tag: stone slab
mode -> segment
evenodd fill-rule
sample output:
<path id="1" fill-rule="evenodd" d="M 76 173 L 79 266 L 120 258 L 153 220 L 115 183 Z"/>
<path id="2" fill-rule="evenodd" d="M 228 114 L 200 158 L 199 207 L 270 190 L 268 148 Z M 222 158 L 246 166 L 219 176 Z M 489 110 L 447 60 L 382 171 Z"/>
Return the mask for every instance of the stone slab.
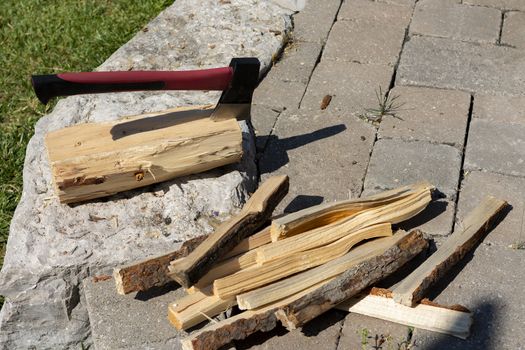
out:
<path id="1" fill-rule="evenodd" d="M 283 81 L 275 72 L 270 71 L 270 73 L 263 79 L 255 90 L 253 96 L 253 103 L 257 105 L 261 105 L 269 107 L 273 109 L 281 111 L 285 109 L 296 109 L 298 108 L 306 88 L 306 83 L 290 81 Z"/>
<path id="2" fill-rule="evenodd" d="M 324 44 L 327 38 L 341 4 L 341 0 L 309 0 L 302 11 L 293 16 L 294 28 L 292 36 L 294 40 Z"/>
<path id="3" fill-rule="evenodd" d="M 455 200 L 461 164 L 461 152 L 455 148 L 447 145 L 439 145 L 416 141 L 412 142 L 406 142 L 399 140 L 392 140 L 382 139 L 375 143 L 365 181 L 365 190 L 380 189 L 390 189 L 419 181 L 426 180 L 433 184 L 451 200 Z"/>
<path id="4" fill-rule="evenodd" d="M 398 107 L 394 117 L 388 115 L 382 119 L 379 131 L 379 138 L 397 138 L 410 141 L 425 141 L 435 143 L 441 143 L 463 148 L 470 105 L 470 95 L 464 92 L 438 89 L 398 86 L 390 91 L 389 96 L 396 99 L 394 104 Z"/>
<path id="5" fill-rule="evenodd" d="M 464 4 L 490 7 L 497 8 L 505 10 L 516 10 L 525 11 L 525 3 L 521 0 L 463 0 Z"/>
<path id="6" fill-rule="evenodd" d="M 484 170 L 498 173 L 525 177 L 525 125 L 490 121 L 489 120 L 473 119 L 470 124 L 468 139 L 465 156 L 464 168 L 467 170 Z"/>
<path id="7" fill-rule="evenodd" d="M 397 25 L 398 27 L 405 28 L 409 23 L 412 12 L 411 5 L 415 2 L 412 0 L 400 0 L 401 4 L 406 4 L 409 6 L 400 6 L 384 2 L 375 2 L 367 0 L 347 0 L 342 5 L 338 15 L 338 21 L 343 20 L 358 21 L 370 23 L 374 23 L 377 25 Z"/>
<path id="8" fill-rule="evenodd" d="M 471 43 L 460 42 L 449 39 L 425 37 L 411 37 L 404 47 L 396 77 L 396 85 L 414 85 L 468 91 L 496 95 L 522 95 L 525 90 L 525 51 L 503 46 L 484 46 Z"/>
<path id="9" fill-rule="evenodd" d="M 337 112 L 341 112 L 357 116 L 363 114 L 367 108 L 377 108 L 378 104 L 376 94 L 380 86 L 385 92 L 390 84 L 393 72 L 393 68 L 385 65 L 369 65 L 347 62 L 339 62 L 322 60 L 315 69 L 305 94 L 301 103 L 301 109 L 306 109 L 314 111 L 320 111 L 320 106 L 323 99 L 326 95 L 331 95 L 332 99 L 326 110 Z"/>
<path id="10" fill-rule="evenodd" d="M 323 60 L 331 60 L 353 62 L 364 64 L 383 64 L 392 66 L 397 62 L 405 36 L 405 27 L 396 23 L 385 22 L 379 21 L 337 21 L 334 25 L 331 31 L 323 53 Z"/>
<path id="11" fill-rule="evenodd" d="M 525 124 L 525 96 L 502 96 L 480 95 L 476 95 L 474 100 L 473 109 L 473 118 L 477 118 L 496 122 Z"/>
<path id="12" fill-rule="evenodd" d="M 252 105 L 251 116 L 251 120 L 256 138 L 256 148 L 258 153 L 262 152 L 266 146 L 272 132 L 274 126 L 280 113 L 278 110 L 268 107 L 260 105 Z"/>
<path id="13" fill-rule="evenodd" d="M 400 344 L 407 341 L 409 332 L 409 327 L 390 322 L 374 318 L 353 313 L 349 313 L 344 320 L 338 347 L 339 350 L 354 349 L 370 350 L 381 349 L 398 349 Z"/>
<path id="14" fill-rule="evenodd" d="M 290 188 L 288 196 L 283 200 L 277 209 L 275 213 L 294 211 L 323 202 L 359 197 L 362 187 L 362 183 L 368 163 L 370 153 L 375 137 L 375 129 L 368 124 L 351 116 L 342 113 L 329 111 L 315 112 L 300 111 L 286 111 L 280 115 L 273 134 L 259 163 L 262 180 L 274 174 L 287 174 L 290 178 Z"/>
<path id="15" fill-rule="evenodd" d="M 453 350 L 496 349 L 525 349 L 525 338 L 522 331 L 525 323 L 525 305 L 521 291 L 525 289 L 525 269 L 521 268 L 525 257 L 525 250 L 513 250 L 482 244 L 474 251 L 472 259 L 469 255 L 464 263 L 453 269 L 454 273 L 449 274 L 447 279 L 438 287 L 433 288 L 434 296 L 439 293 L 435 301 L 443 305 L 460 304 L 465 306 L 473 312 L 474 321 L 470 337 L 466 340 L 422 330 L 416 329 L 412 338 L 416 345 L 416 349 L 448 349 Z"/>
<path id="16" fill-rule="evenodd" d="M 282 58 L 272 67 L 271 74 L 279 77 L 283 81 L 290 81 L 299 82 L 307 84 L 320 55 L 322 47 L 320 43 L 298 42 L 293 42 L 285 48 Z"/>
<path id="17" fill-rule="evenodd" d="M 437 3 L 433 1 L 427 1 L 416 5 L 412 21 L 410 27 L 411 34 L 450 38 L 457 40 L 484 43 L 496 43 L 499 39 L 501 16 L 500 10 L 482 7 L 468 6 L 452 4 L 452 5 Z"/>
<path id="18" fill-rule="evenodd" d="M 501 43 L 504 44 L 509 45 L 520 48 L 525 48 L 525 37 L 523 34 L 525 31 L 525 13 L 521 12 L 506 12 L 505 15 L 501 37 Z"/>
<path id="19" fill-rule="evenodd" d="M 462 182 L 458 205 L 457 220 L 459 222 L 472 210 L 478 205 L 485 196 L 490 195 L 507 201 L 513 207 L 510 211 L 494 230 L 489 233 L 484 240 L 485 243 L 507 248 L 511 245 L 525 241 L 525 178 L 521 178 L 474 171 L 475 172 L 467 172 Z"/>

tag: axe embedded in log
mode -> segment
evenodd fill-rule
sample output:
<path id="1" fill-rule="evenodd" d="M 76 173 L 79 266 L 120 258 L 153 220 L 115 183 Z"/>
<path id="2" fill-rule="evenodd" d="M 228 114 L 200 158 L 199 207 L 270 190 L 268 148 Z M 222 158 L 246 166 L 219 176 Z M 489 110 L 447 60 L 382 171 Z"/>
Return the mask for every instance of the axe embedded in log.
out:
<path id="1" fill-rule="evenodd" d="M 228 67 L 199 70 L 177 71 L 126 71 L 63 73 L 54 75 L 32 75 L 32 83 L 36 94 L 40 101 L 45 104 L 53 97 L 95 93 L 156 90 L 222 90 L 223 92 L 215 108 L 211 114 L 211 118 L 215 120 L 234 117 L 239 120 L 249 120 L 253 92 L 258 83 L 260 63 L 257 58 L 249 57 L 247 58 L 233 58 Z"/>

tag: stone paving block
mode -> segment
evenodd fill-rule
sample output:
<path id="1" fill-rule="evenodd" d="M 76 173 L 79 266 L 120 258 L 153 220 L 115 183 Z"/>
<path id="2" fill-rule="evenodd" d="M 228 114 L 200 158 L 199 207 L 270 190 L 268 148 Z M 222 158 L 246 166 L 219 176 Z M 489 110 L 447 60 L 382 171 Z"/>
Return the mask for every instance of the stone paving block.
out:
<path id="1" fill-rule="evenodd" d="M 382 3 L 398 5 L 411 6 L 412 6 L 415 4 L 416 0 L 377 0 L 378 3 Z"/>
<path id="2" fill-rule="evenodd" d="M 255 89 L 253 97 L 253 104 L 258 105 L 263 105 L 277 110 L 292 109 L 297 109 L 306 88 L 306 83 L 287 81 L 282 81 L 278 75 L 271 71 L 260 83 L 259 86 Z"/>
<path id="3" fill-rule="evenodd" d="M 516 10 L 525 11 L 525 2 L 522 0 L 463 0 L 463 4 L 482 6 L 497 8 L 505 10 Z"/>
<path id="4" fill-rule="evenodd" d="M 386 3 L 369 1 L 370 0 L 347 0 L 342 5 L 338 15 L 338 20 L 346 20 L 366 22 L 370 24 L 383 25 L 395 25 L 401 28 L 405 28 L 409 23 L 412 12 L 411 6 L 400 6 Z M 413 0 L 401 1 L 399 2 L 413 4 Z"/>
<path id="5" fill-rule="evenodd" d="M 382 139 L 375 143 L 365 181 L 364 190 L 375 189 L 390 189 L 419 181 L 426 180 L 434 185 L 451 200 L 455 199 L 461 164 L 461 152 L 452 146 L 431 144 L 426 142 L 405 142 L 401 140 Z"/>
<path id="6" fill-rule="evenodd" d="M 502 96 L 480 95 L 476 95 L 474 100 L 473 109 L 473 118 L 477 118 L 497 122 L 512 123 L 525 124 L 525 96 Z"/>
<path id="7" fill-rule="evenodd" d="M 483 241 L 487 243 L 500 246 L 507 248 L 511 245 L 521 242 L 525 242 L 525 178 L 521 178 L 488 173 L 478 172 L 467 172 L 462 182 L 458 205 L 457 220 L 459 222 L 472 210 L 476 207 L 481 200 L 488 194 L 507 201 L 513 207 L 502 221 L 498 224 L 496 228 L 489 233 Z"/>
<path id="8" fill-rule="evenodd" d="M 275 213 L 290 212 L 320 203 L 358 197 L 361 191 L 362 183 L 368 163 L 370 153 L 375 137 L 375 129 L 368 124 L 356 118 L 337 112 L 325 111 L 317 112 L 300 111 L 285 111 L 280 116 L 264 154 L 259 163 L 260 172 L 263 180 L 273 174 L 287 174 L 290 178 L 290 188 L 288 196 L 281 203 Z"/>
<path id="9" fill-rule="evenodd" d="M 501 17 L 501 12 L 496 9 L 481 7 L 458 5 L 442 5 L 432 1 L 428 1 L 423 4 L 419 3 L 416 6 L 410 28 L 411 34 L 415 34 L 456 39 L 456 40 L 469 41 L 483 43 L 496 43 L 499 37 Z"/>
<path id="10" fill-rule="evenodd" d="M 325 350 L 336 350 L 342 323 L 345 313 L 337 310 L 330 310 L 311 321 L 302 328 L 289 332 L 281 326 L 267 333 L 258 333 L 251 336 L 242 341 L 236 341 L 235 344 L 238 350 L 250 349 L 251 350 L 317 350 L 321 349 Z"/>
<path id="11" fill-rule="evenodd" d="M 498 173 L 525 177 L 525 124 L 517 124 L 497 122 L 487 120 L 475 119 L 471 121 L 470 126 L 466 150 L 464 166 L 465 170 L 484 170 Z"/>
<path id="12" fill-rule="evenodd" d="M 523 35 L 525 32 L 525 13 L 521 12 L 509 12 L 505 14 L 503 25 L 501 40 L 501 43 L 513 46 L 520 48 L 525 48 L 525 35 Z"/>
<path id="13" fill-rule="evenodd" d="M 96 349 L 181 349 L 179 338 L 187 334 L 183 332 L 179 332 L 171 326 L 167 318 L 167 308 L 169 303 L 186 294 L 182 288 L 175 290 L 164 289 L 158 295 L 141 293 L 141 294 L 134 293 L 124 296 L 116 293 L 114 279 L 94 283 L 92 279 L 86 279 L 83 284 L 91 326 L 93 341 Z"/>
<path id="14" fill-rule="evenodd" d="M 385 65 L 369 65 L 347 62 L 339 62 L 323 60 L 315 69 L 304 97 L 301 103 L 301 109 L 307 109 L 315 111 L 320 111 L 320 106 L 323 99 L 326 95 L 331 95 L 332 99 L 326 110 L 336 111 L 340 111 L 357 115 L 364 113 L 366 108 L 377 108 L 378 104 L 376 93 L 380 86 L 385 92 L 390 84 L 393 72 L 393 68 Z"/>
<path id="15" fill-rule="evenodd" d="M 286 47 L 282 57 L 272 68 L 272 74 L 277 75 L 283 81 L 293 81 L 307 84 L 309 80 L 314 68 L 321 53 L 322 45 L 318 43 L 300 42 L 293 42 L 292 44 Z"/>
<path id="16" fill-rule="evenodd" d="M 407 340 L 409 328 L 407 326 L 353 313 L 348 313 L 344 321 L 338 346 L 338 350 L 348 350 L 359 349 L 363 350 L 390 349 L 398 349 L 398 345 Z M 385 341 L 381 345 L 379 342 L 382 336 Z"/>
<path id="17" fill-rule="evenodd" d="M 379 134 L 381 138 L 398 138 L 411 141 L 424 141 L 447 144 L 462 148 L 464 143 L 470 105 L 470 95 L 464 92 L 439 89 L 397 86 L 389 92 L 392 99 L 397 96 L 395 103 L 399 108 L 395 113 L 396 117 L 388 116 L 384 117 L 380 125 Z"/>
<path id="18" fill-rule="evenodd" d="M 473 312 L 474 321 L 470 337 L 466 340 L 418 329 L 415 330 L 412 339 L 415 343 L 415 349 L 430 350 L 442 350 L 515 349 L 525 349 L 525 338 L 523 334 L 523 327 L 525 323 L 525 305 L 522 292 L 525 288 L 525 270 L 522 266 L 525 258 L 525 250 L 511 250 L 499 247 L 482 244 L 466 260 L 456 268 L 440 286 L 433 289 L 434 295 L 438 293 L 445 285 L 446 287 L 437 297 L 435 301 L 443 305 L 460 304 L 465 306 Z"/>
<path id="19" fill-rule="evenodd" d="M 332 60 L 362 63 L 384 64 L 393 66 L 398 60 L 405 35 L 405 26 L 395 24 L 383 23 L 379 21 L 337 21 L 334 25 L 331 31 L 323 53 L 323 60 Z"/>
<path id="20" fill-rule="evenodd" d="M 265 148 L 270 135 L 280 112 L 269 107 L 264 106 L 260 105 L 253 105 L 251 112 L 251 119 L 254 130 L 256 137 L 256 144 L 257 152 L 261 152 Z"/>
<path id="21" fill-rule="evenodd" d="M 294 25 L 293 36 L 294 40 L 309 42 L 320 43 L 324 44 L 329 33 L 338 11 L 341 4 L 341 0 L 309 0 L 304 10 L 293 16 Z"/>
<path id="22" fill-rule="evenodd" d="M 396 85 L 413 85 L 435 87 L 456 90 L 461 90 L 496 95 L 521 95 L 525 89 L 525 51 L 503 46 L 485 46 L 472 43 L 460 42 L 449 39 L 425 37 L 411 37 L 404 47 L 396 77 Z"/>

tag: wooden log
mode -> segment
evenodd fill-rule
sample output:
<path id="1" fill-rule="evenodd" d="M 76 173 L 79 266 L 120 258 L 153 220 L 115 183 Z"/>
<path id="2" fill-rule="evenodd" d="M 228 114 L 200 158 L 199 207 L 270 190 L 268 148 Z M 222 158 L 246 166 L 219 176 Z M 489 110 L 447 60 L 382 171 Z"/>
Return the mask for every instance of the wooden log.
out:
<path id="1" fill-rule="evenodd" d="M 272 221 L 271 230 L 271 238 L 274 242 L 278 240 L 333 223 L 363 210 L 381 206 L 388 204 L 419 192 L 423 189 L 433 189 L 434 187 L 426 182 L 422 182 L 379 193 L 368 197 L 331 203 L 326 203 L 311 207 L 283 216 Z"/>
<path id="2" fill-rule="evenodd" d="M 192 251 L 208 237 L 204 235 L 189 240 L 183 243 L 180 249 L 174 251 L 160 256 L 153 257 L 131 264 L 114 269 L 113 274 L 116 284 L 117 292 L 124 295 L 132 292 L 148 290 L 153 287 L 162 286 L 173 281 L 168 275 L 168 268 L 170 261 L 187 256 Z"/>
<path id="3" fill-rule="evenodd" d="M 346 254 L 354 245 L 366 239 L 389 236 L 392 235 L 391 224 L 380 224 L 373 226 L 364 228 L 346 236 L 335 242 L 326 246 L 303 252 L 293 253 L 282 258 L 270 261 L 262 265 L 242 270 L 232 275 L 217 279 L 213 282 L 213 288 L 214 294 L 222 298 L 226 298 L 235 297 L 237 294 L 263 286 L 299 272 L 321 265 L 329 261 Z"/>
<path id="4" fill-rule="evenodd" d="M 314 229 L 310 231 L 281 240 L 265 246 L 258 249 L 257 258 L 258 263 L 279 258 L 283 252 L 291 253 L 295 252 L 304 251 L 328 244 L 342 237 L 348 233 L 358 229 L 380 223 L 388 222 L 393 224 L 404 221 L 414 216 L 423 210 L 431 200 L 431 193 L 429 188 L 422 188 L 420 191 L 396 201 L 377 208 L 366 210 L 342 219 L 326 226 Z"/>
<path id="5" fill-rule="evenodd" d="M 419 231 L 412 231 L 393 246 L 382 253 L 372 257 L 356 265 L 337 277 L 332 281 L 294 301 L 280 308 L 276 312 L 277 317 L 287 329 L 291 330 L 300 327 L 310 320 L 360 292 L 364 289 L 394 272 L 429 246 Z"/>
<path id="6" fill-rule="evenodd" d="M 371 293 L 365 296 L 355 297 L 341 303 L 336 306 L 337 309 L 380 319 L 408 326 L 454 336 L 465 340 L 469 335 L 473 320 L 472 313 L 467 309 L 458 305 L 449 306 L 444 306 L 423 300 L 424 301 L 412 308 L 395 302 L 392 298 L 390 291 L 376 288 L 372 288 Z"/>
<path id="7" fill-rule="evenodd" d="M 287 193 L 289 185 L 288 176 L 274 176 L 265 181 L 251 197 L 242 209 L 240 213 L 228 221 L 222 224 L 201 244 L 185 258 L 178 261 L 169 267 L 171 277 L 183 286 L 187 288 L 196 283 L 211 267 L 222 256 L 232 249 L 245 238 L 250 235 L 262 225 L 269 220 L 273 211 L 277 205 Z"/>
<path id="8" fill-rule="evenodd" d="M 427 290 L 453 266 L 463 258 L 485 235 L 491 228 L 498 217 L 508 204 L 504 201 L 488 196 L 467 216 L 460 226 L 460 230 L 452 234 L 430 257 L 399 284 L 393 291 L 393 297 L 395 301 L 404 305 L 411 306 L 415 303 L 423 298 Z"/>
<path id="9" fill-rule="evenodd" d="M 229 308 L 233 307 L 236 303 L 235 298 L 223 299 L 213 295 L 207 296 L 193 303 L 189 302 L 194 300 L 195 296 L 202 296 L 196 293 L 188 296 L 187 295 L 188 301 L 183 300 L 169 305 L 168 308 L 168 319 L 178 330 L 185 330 L 203 322 L 209 320 Z M 184 308 L 180 307 L 181 302 L 184 306 Z"/>
<path id="10" fill-rule="evenodd" d="M 239 161 L 242 156 L 242 132 L 235 118 L 214 121 L 209 118 L 212 109 L 208 107 L 192 107 L 175 109 L 153 114 L 147 114 L 110 122 L 81 124 L 48 133 L 45 139 L 55 185 L 59 200 L 64 203 L 71 203 L 110 195 L 115 193 L 164 181 L 180 176 L 202 172 L 214 168 Z"/>

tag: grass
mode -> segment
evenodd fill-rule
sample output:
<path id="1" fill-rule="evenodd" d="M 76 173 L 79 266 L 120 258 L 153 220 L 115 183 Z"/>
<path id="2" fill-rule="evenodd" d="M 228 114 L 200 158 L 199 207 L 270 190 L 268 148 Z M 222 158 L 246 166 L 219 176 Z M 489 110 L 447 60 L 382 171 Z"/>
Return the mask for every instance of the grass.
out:
<path id="1" fill-rule="evenodd" d="M 26 146 L 33 133 L 35 122 L 52 108 L 53 103 L 46 107 L 40 104 L 34 95 L 29 80 L 31 74 L 48 74 L 66 71 L 90 71 L 99 65 L 111 54 L 174 0 L 4 0 L 0 6 L 0 157 L 0 265 L 3 261 L 3 254 L 8 235 L 8 227 L 22 191 L 22 171 Z"/>
<path id="2" fill-rule="evenodd" d="M 379 85 L 379 89 L 375 91 L 378 106 L 374 108 L 369 108 L 365 109 L 365 114 L 360 117 L 374 123 L 380 123 L 385 116 L 389 116 L 403 120 L 395 114 L 401 111 L 401 107 L 405 104 L 398 101 L 400 95 L 391 95 L 387 92 L 383 92 L 382 87 Z"/>

